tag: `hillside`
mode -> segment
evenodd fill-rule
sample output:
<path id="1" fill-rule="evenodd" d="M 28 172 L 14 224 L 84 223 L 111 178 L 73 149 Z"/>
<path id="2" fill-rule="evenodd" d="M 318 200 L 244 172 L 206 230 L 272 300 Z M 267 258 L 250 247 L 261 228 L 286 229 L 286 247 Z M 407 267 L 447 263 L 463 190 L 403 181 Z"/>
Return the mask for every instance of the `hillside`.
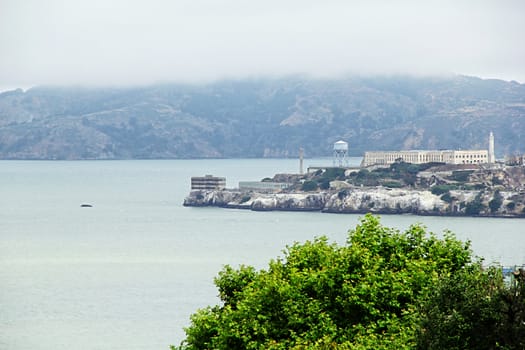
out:
<path id="1" fill-rule="evenodd" d="M 0 94 L 0 159 L 110 159 L 155 158 L 245 157 L 296 157 L 299 147 L 304 147 L 306 157 L 331 155 L 332 142 L 343 139 L 349 142 L 351 155 L 360 155 L 366 150 L 469 148 L 486 148 L 488 134 L 492 129 L 496 138 L 496 153 L 498 157 L 524 151 L 525 123 L 525 85 L 513 82 L 457 76 L 446 78 L 420 78 L 398 77 L 354 78 L 335 80 L 317 80 L 297 78 L 257 80 L 225 81 L 207 85 L 183 85 L 169 84 L 129 88 L 36 87 L 26 91 L 18 90 Z"/>

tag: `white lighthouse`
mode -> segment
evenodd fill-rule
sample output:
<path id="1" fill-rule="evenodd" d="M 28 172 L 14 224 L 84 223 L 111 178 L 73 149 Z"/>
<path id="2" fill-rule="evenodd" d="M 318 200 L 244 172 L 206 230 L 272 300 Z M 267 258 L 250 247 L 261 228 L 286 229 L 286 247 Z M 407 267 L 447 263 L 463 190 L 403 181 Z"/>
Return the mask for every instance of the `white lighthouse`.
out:
<path id="1" fill-rule="evenodd" d="M 304 150 L 301 146 L 301 148 L 299 148 L 299 174 L 302 175 L 304 174 L 303 162 L 304 158 Z"/>
<path id="2" fill-rule="evenodd" d="M 494 136 L 492 130 L 489 135 L 489 140 L 488 159 L 488 163 L 491 164 L 495 163 L 495 159 L 494 142 Z"/>

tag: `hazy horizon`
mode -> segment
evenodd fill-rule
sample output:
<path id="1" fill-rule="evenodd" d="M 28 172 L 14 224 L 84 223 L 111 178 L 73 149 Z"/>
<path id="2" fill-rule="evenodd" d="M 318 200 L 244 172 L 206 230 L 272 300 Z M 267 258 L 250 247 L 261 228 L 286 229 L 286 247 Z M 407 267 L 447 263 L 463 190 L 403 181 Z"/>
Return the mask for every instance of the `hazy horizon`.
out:
<path id="1" fill-rule="evenodd" d="M 44 85 L 117 86 L 140 86 L 161 83 L 203 83 L 251 78 L 276 78 L 298 75 L 315 78 L 338 78 L 350 76 L 392 75 L 439 76 L 457 74 L 525 83 L 525 47 L 522 36 L 525 31 L 525 2 L 517 0 L 495 1 L 416 1 L 408 0 L 392 2 L 371 0 L 315 2 L 293 0 L 280 3 L 274 0 L 245 2 L 233 0 L 216 1 L 206 0 L 153 1 L 53 0 L 44 2 L 36 0 L 0 0 L 0 91 Z"/>

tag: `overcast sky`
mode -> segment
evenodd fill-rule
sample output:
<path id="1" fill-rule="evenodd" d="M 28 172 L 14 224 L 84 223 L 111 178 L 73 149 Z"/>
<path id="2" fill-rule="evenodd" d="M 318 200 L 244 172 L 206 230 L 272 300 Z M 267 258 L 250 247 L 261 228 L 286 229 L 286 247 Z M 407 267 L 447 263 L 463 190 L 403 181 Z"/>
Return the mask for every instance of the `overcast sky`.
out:
<path id="1" fill-rule="evenodd" d="M 419 75 L 460 74 L 525 82 L 525 1 L 521 0 L 443 0 L 439 1 L 343 0 L 339 1 L 279 0 L 144 0 L 0 0 L 0 88 L 26 87 L 43 84 L 133 85 L 160 82 L 206 82 L 218 79 L 306 74 L 316 77 L 335 77 L 356 74 L 415 74 Z"/>

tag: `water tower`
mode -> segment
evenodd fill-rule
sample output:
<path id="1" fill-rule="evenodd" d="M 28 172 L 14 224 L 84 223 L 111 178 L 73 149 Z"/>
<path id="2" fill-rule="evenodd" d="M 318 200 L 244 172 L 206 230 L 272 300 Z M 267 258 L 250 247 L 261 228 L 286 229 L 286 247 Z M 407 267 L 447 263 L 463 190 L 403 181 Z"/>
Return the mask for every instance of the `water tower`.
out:
<path id="1" fill-rule="evenodd" d="M 333 148 L 333 163 L 334 167 L 339 167 L 348 166 L 347 156 L 348 152 L 348 143 L 344 141 L 340 140 L 340 141 L 335 142 Z"/>

